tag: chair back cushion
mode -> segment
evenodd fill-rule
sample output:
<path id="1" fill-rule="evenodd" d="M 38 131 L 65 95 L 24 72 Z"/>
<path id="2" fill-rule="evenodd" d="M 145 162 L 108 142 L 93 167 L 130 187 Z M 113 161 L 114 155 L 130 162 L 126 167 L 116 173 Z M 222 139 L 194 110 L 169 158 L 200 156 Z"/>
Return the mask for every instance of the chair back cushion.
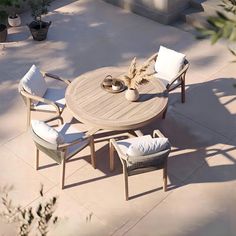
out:
<path id="1" fill-rule="evenodd" d="M 160 46 L 157 59 L 155 63 L 155 70 L 157 73 L 157 78 L 159 73 L 162 77 L 163 77 L 170 82 L 173 78 L 175 78 L 181 69 L 182 69 L 185 59 L 186 56 L 183 54 L 167 48 L 162 46 Z"/>
<path id="2" fill-rule="evenodd" d="M 157 138 L 145 139 L 141 139 L 137 138 L 137 141 L 133 142 L 129 147 L 126 154 L 129 156 L 144 156 L 149 155 L 160 152 L 161 151 L 165 149 L 168 145 L 168 143 L 169 143 L 167 138 Z"/>
<path id="3" fill-rule="evenodd" d="M 33 130 L 36 135 L 37 135 L 42 139 L 52 144 L 60 144 L 64 143 L 64 140 L 62 135 L 55 129 L 44 122 L 42 121 L 36 120 L 32 120 L 31 123 L 32 130 Z"/>
<path id="4" fill-rule="evenodd" d="M 32 66 L 30 69 L 24 76 L 21 80 L 21 83 L 24 89 L 24 90 L 33 95 L 40 96 L 38 97 L 43 97 L 47 89 L 47 85 L 45 80 L 42 74 L 38 68 L 34 65 L 32 65 Z M 34 101 L 34 103 L 36 106 L 38 102 Z"/>

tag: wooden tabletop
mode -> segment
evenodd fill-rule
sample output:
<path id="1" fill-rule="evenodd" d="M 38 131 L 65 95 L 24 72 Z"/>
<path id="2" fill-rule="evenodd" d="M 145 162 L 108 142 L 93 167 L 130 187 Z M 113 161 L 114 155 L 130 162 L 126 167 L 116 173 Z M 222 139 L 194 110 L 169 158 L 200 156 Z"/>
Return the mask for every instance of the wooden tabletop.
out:
<path id="1" fill-rule="evenodd" d="M 102 89 L 100 85 L 106 75 L 110 74 L 114 77 L 117 77 L 126 71 L 125 69 L 110 67 L 104 67 L 84 74 L 76 78 L 67 88 L 65 97 L 67 106 L 75 118 L 84 123 L 94 128 L 110 130 L 128 130 L 140 128 L 146 125 L 158 117 L 161 116 L 166 108 L 168 100 L 168 96 L 165 87 L 162 82 L 153 77 L 150 82 L 144 85 L 140 85 L 138 88 L 140 96 L 137 102 L 131 102 L 125 99 L 125 91 L 115 94 L 109 93 Z"/>

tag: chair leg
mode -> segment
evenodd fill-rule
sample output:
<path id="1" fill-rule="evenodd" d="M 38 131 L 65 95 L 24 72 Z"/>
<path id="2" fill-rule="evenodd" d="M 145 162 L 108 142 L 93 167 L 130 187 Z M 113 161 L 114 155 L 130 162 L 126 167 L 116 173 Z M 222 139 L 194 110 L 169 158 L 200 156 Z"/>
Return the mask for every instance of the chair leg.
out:
<path id="1" fill-rule="evenodd" d="M 114 169 L 114 150 L 115 152 L 114 147 L 112 143 L 113 142 L 109 142 L 109 157 L 110 161 L 109 159 L 110 165 L 110 171 L 113 171 Z"/>
<path id="2" fill-rule="evenodd" d="M 165 119 L 167 111 L 167 106 L 166 108 L 162 115 L 162 119 Z"/>
<path id="3" fill-rule="evenodd" d="M 39 168 L 39 151 L 37 147 L 36 150 L 36 164 L 35 162 L 36 166 L 36 170 L 40 169 Z"/>
<path id="4" fill-rule="evenodd" d="M 28 98 L 26 102 L 27 110 L 27 130 L 30 125 L 31 119 L 31 114 L 30 101 Z"/>
<path id="5" fill-rule="evenodd" d="M 182 80 L 181 87 L 181 97 L 182 103 L 185 103 L 185 80 Z"/>
<path id="6" fill-rule="evenodd" d="M 94 143 L 94 139 L 92 135 L 90 138 L 90 143 L 91 157 L 91 161 L 92 165 L 94 168 L 95 170 L 96 168 L 96 161 L 95 152 Z"/>
<path id="7" fill-rule="evenodd" d="M 65 168 L 66 160 L 66 156 L 65 153 L 62 159 L 61 168 L 61 188 L 64 189 L 65 183 Z"/>
<path id="8" fill-rule="evenodd" d="M 123 173 L 124 177 L 125 191 L 125 199 L 126 201 L 129 200 L 129 196 L 128 181 L 128 175 L 126 165 L 123 165 Z"/>
<path id="9" fill-rule="evenodd" d="M 58 114 L 58 126 L 65 124 L 64 123 L 64 121 L 62 117 L 61 118 L 61 114 Z"/>
<path id="10" fill-rule="evenodd" d="M 164 164 L 163 171 L 163 189 L 166 193 L 167 189 L 167 161 L 166 159 Z"/>

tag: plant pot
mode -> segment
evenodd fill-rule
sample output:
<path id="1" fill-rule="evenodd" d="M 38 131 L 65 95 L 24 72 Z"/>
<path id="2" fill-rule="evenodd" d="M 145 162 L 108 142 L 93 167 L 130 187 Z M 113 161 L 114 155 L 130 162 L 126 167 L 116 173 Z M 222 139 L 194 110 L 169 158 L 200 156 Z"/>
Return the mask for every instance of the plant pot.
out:
<path id="1" fill-rule="evenodd" d="M 3 24 L 0 24 L 0 42 L 5 42 L 7 38 L 7 26 Z"/>
<path id="2" fill-rule="evenodd" d="M 16 27 L 21 25 L 21 20 L 20 16 L 16 14 L 16 16 L 15 17 L 9 16 L 8 19 L 8 24 L 13 27 Z"/>
<path id="3" fill-rule="evenodd" d="M 42 41 L 46 39 L 47 37 L 48 30 L 51 24 L 51 20 L 50 22 L 43 22 L 42 20 L 41 24 L 41 28 L 39 22 L 35 21 L 34 21 L 32 22 L 31 22 L 28 26 L 30 30 L 34 40 L 38 41 Z"/>
<path id="4" fill-rule="evenodd" d="M 137 101 L 139 97 L 139 93 L 137 89 L 128 88 L 125 93 L 125 96 L 128 101 Z"/>

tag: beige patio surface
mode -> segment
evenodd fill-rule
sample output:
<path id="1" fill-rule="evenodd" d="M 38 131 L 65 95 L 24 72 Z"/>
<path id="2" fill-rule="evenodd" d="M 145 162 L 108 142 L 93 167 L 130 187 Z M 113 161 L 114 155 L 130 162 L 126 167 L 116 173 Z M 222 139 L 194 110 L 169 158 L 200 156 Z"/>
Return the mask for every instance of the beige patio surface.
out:
<path id="1" fill-rule="evenodd" d="M 236 65 L 231 63 L 232 57 L 222 42 L 212 47 L 207 40 L 197 41 L 191 34 L 169 26 L 165 26 L 122 10 L 99 0 L 84 0 L 78 1 L 60 0 L 53 3 L 46 19 L 53 21 L 46 42 L 33 42 L 26 26 L 9 30 L 9 43 L 0 44 L 0 187 L 7 184 L 15 186 L 10 195 L 16 202 L 25 206 L 33 206 L 39 199 L 39 190 L 41 182 L 45 185 L 46 198 L 55 195 L 59 197 L 57 212 L 61 219 L 57 227 L 50 231 L 50 235 L 65 236 L 89 235 L 104 236 L 110 235 L 167 236 L 208 235 L 221 236 L 236 235 L 236 90 L 233 86 L 236 74 Z M 165 120 L 157 120 L 143 129 L 143 133 L 149 133 L 154 129 L 159 129 L 169 138 L 173 149 L 169 159 L 168 180 L 168 192 L 162 192 L 162 170 L 130 177 L 130 200 L 125 202 L 121 164 L 116 158 L 116 169 L 112 174 L 109 170 L 107 140 L 96 143 L 97 167 L 95 171 L 89 162 L 89 148 L 85 149 L 72 161 L 66 165 L 66 183 L 69 187 L 62 191 L 59 186 L 60 167 L 56 165 L 36 171 L 34 167 L 35 148 L 29 133 L 25 130 L 26 116 L 26 109 L 17 91 L 18 82 L 32 64 L 38 65 L 42 70 L 51 72 L 71 80 L 84 73 L 105 66 L 126 67 L 135 55 L 141 61 L 157 51 L 160 45 L 164 45 L 186 54 L 191 66 L 187 75 L 187 84 L 186 103 L 181 105 L 179 90 L 169 95 L 170 104 Z M 0 235 L 15 235 L 10 228 L 0 221 Z M 52 160 L 41 154 L 40 165 L 53 164 Z M 28 12 L 22 16 L 24 24 L 30 22 L 30 16 Z M 66 121 L 71 120 L 71 115 L 67 109 L 63 115 Z M 37 119 L 46 118 L 48 115 L 35 113 L 33 118 Z M 78 123 L 79 128 L 88 129 L 84 124 Z M 91 221 L 85 221 L 91 215 Z M 102 137 L 101 133 L 94 138 Z"/>

